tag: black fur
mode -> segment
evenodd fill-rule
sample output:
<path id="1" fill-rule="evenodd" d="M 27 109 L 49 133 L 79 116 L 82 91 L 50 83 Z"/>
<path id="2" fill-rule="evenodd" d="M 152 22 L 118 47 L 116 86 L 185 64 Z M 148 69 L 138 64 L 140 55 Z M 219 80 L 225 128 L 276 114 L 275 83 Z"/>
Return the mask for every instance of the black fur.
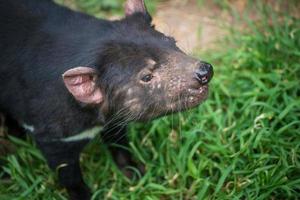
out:
<path id="1" fill-rule="evenodd" d="M 90 193 L 83 181 L 79 165 L 79 156 L 80 152 L 88 140 L 69 143 L 60 142 L 60 139 L 77 134 L 96 125 L 104 125 L 103 136 L 104 141 L 108 144 L 116 163 L 128 177 L 132 177 L 131 173 L 125 170 L 127 165 L 136 166 L 129 152 L 110 144 L 114 142 L 128 147 L 128 142 L 126 138 L 126 126 L 129 121 L 141 119 L 149 119 L 173 111 L 186 109 L 180 106 L 186 103 L 178 104 L 180 108 L 165 110 L 172 99 L 168 98 L 162 88 L 154 90 L 154 95 L 149 93 L 149 86 L 138 83 L 142 72 L 147 64 L 147 58 L 155 61 L 155 69 L 170 62 L 168 55 L 173 54 L 180 58 L 176 73 L 169 69 L 158 72 L 162 74 L 166 71 L 165 77 L 170 79 L 174 76 L 185 74 L 187 78 L 192 80 L 188 87 L 200 86 L 198 82 L 192 78 L 194 69 L 188 71 L 183 68 L 187 65 L 195 65 L 196 60 L 188 57 L 176 47 L 175 40 L 156 31 L 151 24 L 151 16 L 147 13 L 135 13 L 121 20 L 115 21 L 100 20 L 84 14 L 72 11 L 60 6 L 49 0 L 18 0 L 8 1 L 0 0 L 0 111 L 15 122 L 28 124 L 34 126 L 33 136 L 52 169 L 59 169 L 59 179 L 61 184 L 66 187 L 71 199 L 85 200 L 90 198 Z M 86 66 L 93 67 L 98 73 L 97 85 L 103 90 L 105 102 L 101 105 L 85 105 L 76 101 L 66 88 L 61 75 L 66 71 L 77 66 Z M 140 109 L 134 112 L 132 110 L 133 105 L 125 106 L 131 98 L 140 98 Z M 183 89 L 181 94 L 175 90 L 171 92 L 180 97 L 187 92 Z M 134 89 L 134 97 L 127 94 L 129 89 Z M 143 173 L 144 169 L 142 165 L 139 169 Z M 200 101 L 206 98 L 201 96 Z M 169 84 L 167 79 L 165 85 Z"/>

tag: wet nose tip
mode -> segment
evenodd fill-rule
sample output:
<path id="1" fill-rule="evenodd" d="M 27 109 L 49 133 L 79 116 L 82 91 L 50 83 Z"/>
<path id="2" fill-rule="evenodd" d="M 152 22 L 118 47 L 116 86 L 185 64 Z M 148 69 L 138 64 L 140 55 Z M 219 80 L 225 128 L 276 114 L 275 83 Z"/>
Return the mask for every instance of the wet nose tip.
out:
<path id="1" fill-rule="evenodd" d="M 196 70 L 195 72 L 196 78 L 200 84 L 206 84 L 212 79 L 213 75 L 213 68 L 211 64 L 204 62 L 200 62 L 199 66 Z"/>

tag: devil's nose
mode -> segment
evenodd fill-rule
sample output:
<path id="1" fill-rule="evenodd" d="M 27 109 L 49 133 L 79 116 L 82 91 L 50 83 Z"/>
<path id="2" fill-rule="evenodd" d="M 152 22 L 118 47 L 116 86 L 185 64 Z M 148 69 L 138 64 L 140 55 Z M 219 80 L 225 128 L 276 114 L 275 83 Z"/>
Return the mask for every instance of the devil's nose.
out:
<path id="1" fill-rule="evenodd" d="M 212 79 L 213 75 L 214 71 L 213 73 L 213 68 L 211 64 L 204 62 L 200 62 L 198 67 L 195 72 L 196 78 L 200 84 L 206 84 Z"/>

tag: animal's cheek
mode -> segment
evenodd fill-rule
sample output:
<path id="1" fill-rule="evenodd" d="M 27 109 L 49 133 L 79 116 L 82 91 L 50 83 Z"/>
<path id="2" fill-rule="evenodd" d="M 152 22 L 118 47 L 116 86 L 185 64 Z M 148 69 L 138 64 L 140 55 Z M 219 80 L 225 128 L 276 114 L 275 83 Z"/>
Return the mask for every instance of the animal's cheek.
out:
<path id="1" fill-rule="evenodd" d="M 134 113 L 138 113 L 137 112 L 139 113 L 142 109 L 142 105 L 143 106 L 140 99 L 136 98 L 133 99 L 125 102 L 125 107 L 129 108 L 130 112 Z"/>
<path id="2" fill-rule="evenodd" d="M 132 88 L 128 88 L 127 93 L 126 91 L 127 94 L 125 95 L 130 96 L 134 95 L 134 89 Z"/>
<path id="3" fill-rule="evenodd" d="M 137 108 L 141 107 L 143 102 L 143 99 L 145 95 L 145 93 L 141 88 L 137 87 L 131 87 L 124 91 L 125 94 L 124 99 L 123 97 L 125 107 L 129 108 L 131 110 L 137 110 Z"/>

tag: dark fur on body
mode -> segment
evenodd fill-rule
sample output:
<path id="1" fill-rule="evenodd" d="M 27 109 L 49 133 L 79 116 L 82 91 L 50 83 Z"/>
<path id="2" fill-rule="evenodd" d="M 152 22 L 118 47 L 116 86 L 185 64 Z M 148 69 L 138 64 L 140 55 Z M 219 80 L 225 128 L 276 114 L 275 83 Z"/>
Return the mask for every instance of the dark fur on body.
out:
<path id="1" fill-rule="evenodd" d="M 58 6 L 49 0 L 20 0 L 8 1 L 0 0 L 0 111 L 20 124 L 25 123 L 34 126 L 33 136 L 52 169 L 56 169 L 60 164 L 68 164 L 63 168 L 59 170 L 59 179 L 61 184 L 67 188 L 70 198 L 84 200 L 90 198 L 90 194 L 82 179 L 78 158 L 81 150 L 89 140 L 83 140 L 75 142 L 63 143 L 59 139 L 75 135 L 96 125 L 104 125 L 103 140 L 108 144 L 115 142 L 121 145 L 127 146 L 128 142 L 125 136 L 127 123 L 131 121 L 148 120 L 172 112 L 183 110 L 197 105 L 207 97 L 207 86 L 199 84 L 199 80 L 193 77 L 196 69 L 207 64 L 187 56 L 177 47 L 174 39 L 155 30 L 151 23 L 151 16 L 146 12 L 136 12 L 121 20 L 115 21 L 102 20 Z M 103 102 L 99 105 L 84 104 L 76 101 L 66 88 L 62 79 L 62 73 L 76 66 L 90 66 L 98 72 L 97 83 L 103 93 Z M 137 166 L 128 151 L 108 145 L 117 164 L 128 177 L 132 176 L 131 172 L 125 171 L 125 166 Z M 149 72 L 154 77 L 152 82 L 140 82 Z M 143 172 L 143 166 L 139 170 Z M 193 91 L 188 92 L 188 88 Z"/>

